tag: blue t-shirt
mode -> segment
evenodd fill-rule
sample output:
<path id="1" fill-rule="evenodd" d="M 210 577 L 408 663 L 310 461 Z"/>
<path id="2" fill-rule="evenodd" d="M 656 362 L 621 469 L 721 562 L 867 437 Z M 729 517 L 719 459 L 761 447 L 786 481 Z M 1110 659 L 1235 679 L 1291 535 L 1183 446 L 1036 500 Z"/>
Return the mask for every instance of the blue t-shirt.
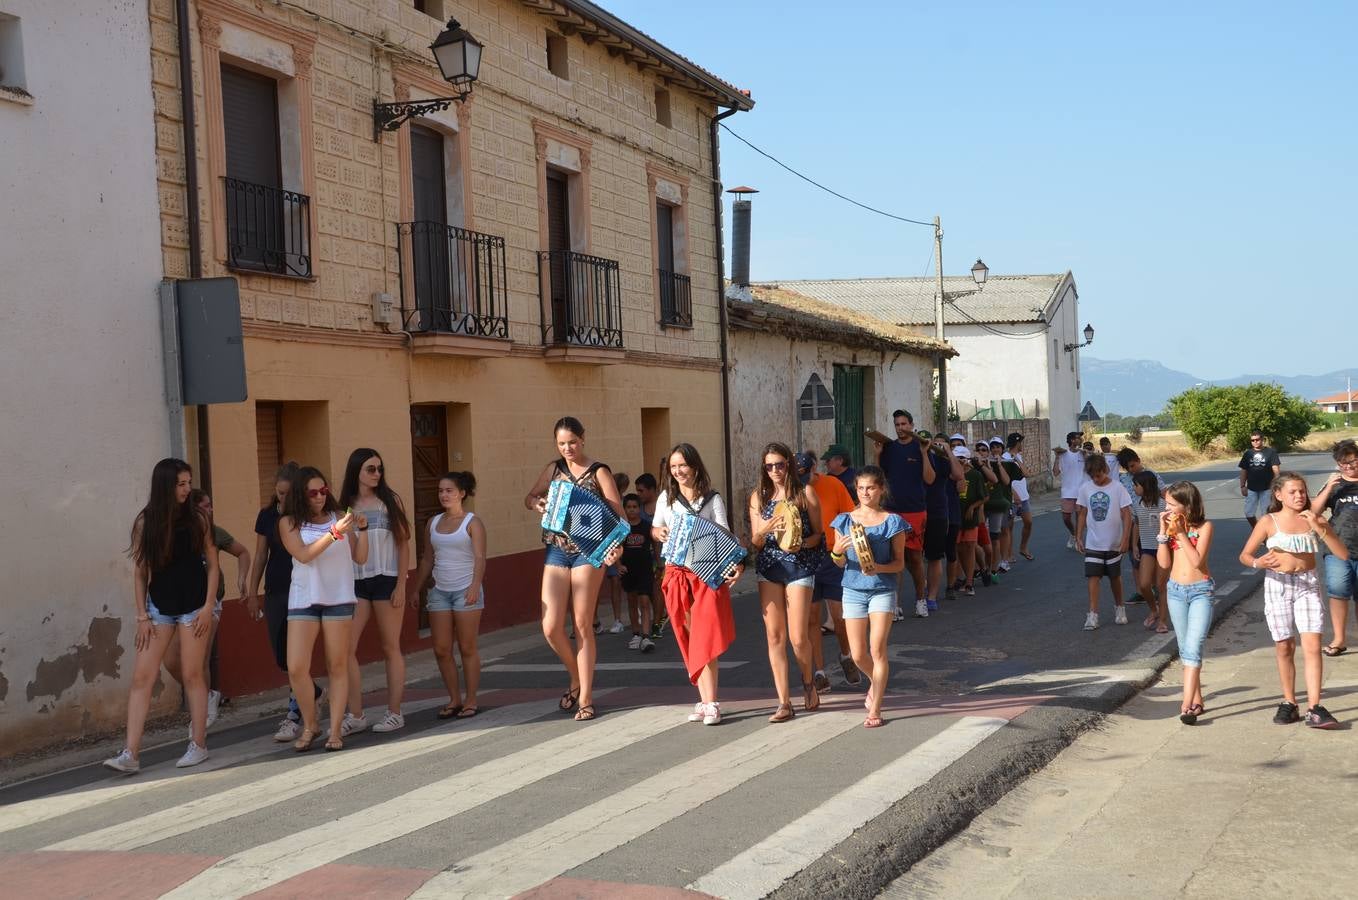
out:
<path id="1" fill-rule="evenodd" d="M 844 588 L 866 593 L 877 593 L 895 590 L 897 578 L 896 573 L 866 575 L 862 571 L 856 551 L 852 545 L 847 550 L 842 584 Z M 897 515 L 888 515 L 882 523 L 864 529 L 875 561 L 880 564 L 889 564 L 892 560 L 892 541 L 895 536 L 907 530 L 907 523 Z M 851 514 L 841 513 L 830 523 L 833 531 L 847 536 L 850 532 Z"/>
<path id="2" fill-rule="evenodd" d="M 935 478 L 932 483 L 925 486 L 927 514 L 931 518 L 936 518 L 940 521 L 949 521 L 950 498 L 948 492 L 948 487 L 952 480 L 945 475 L 951 470 L 948 461 L 931 451 L 930 456 L 930 463 L 935 473 Z"/>
<path id="3" fill-rule="evenodd" d="M 914 439 L 906 445 L 894 440 L 884 446 L 879 458 L 879 463 L 886 475 L 889 495 L 884 505 L 889 511 L 917 513 L 926 511 L 926 494 L 922 471 L 923 453 L 919 439 Z"/>

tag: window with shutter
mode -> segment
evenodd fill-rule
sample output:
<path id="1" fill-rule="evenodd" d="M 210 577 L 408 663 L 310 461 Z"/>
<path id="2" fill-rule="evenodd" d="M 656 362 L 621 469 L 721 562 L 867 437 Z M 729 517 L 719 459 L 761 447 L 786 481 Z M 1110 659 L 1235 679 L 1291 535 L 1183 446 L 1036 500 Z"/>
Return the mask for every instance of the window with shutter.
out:
<path id="1" fill-rule="evenodd" d="M 414 223 L 411 230 L 411 249 L 414 274 L 415 306 L 419 313 L 419 327 L 443 330 L 451 327 L 450 273 L 450 248 L 447 227 L 447 205 L 444 136 L 435 130 L 417 125 L 410 125 L 411 173 L 414 204 Z"/>
<path id="2" fill-rule="evenodd" d="M 280 272 L 287 271 L 288 229 L 284 212 L 278 130 L 277 84 L 273 79 L 223 64 L 222 69 L 222 93 L 226 159 L 225 193 L 230 264 L 235 267 Z"/>
<path id="3" fill-rule="evenodd" d="M 570 266 L 567 256 L 570 249 L 569 187 L 567 176 L 549 169 L 546 179 L 548 230 L 549 267 L 551 318 L 557 342 L 565 342 L 569 333 L 570 319 L 570 291 L 569 278 Z"/>

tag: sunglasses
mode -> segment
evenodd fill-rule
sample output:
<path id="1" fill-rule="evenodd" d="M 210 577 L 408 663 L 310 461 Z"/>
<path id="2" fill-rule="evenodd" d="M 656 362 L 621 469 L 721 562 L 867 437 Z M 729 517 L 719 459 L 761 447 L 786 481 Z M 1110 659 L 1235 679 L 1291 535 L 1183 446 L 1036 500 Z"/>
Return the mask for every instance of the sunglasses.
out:
<path id="1" fill-rule="evenodd" d="M 384 473 L 384 467 L 379 465 L 368 465 L 364 467 L 363 471 L 369 474 L 377 474 Z"/>
<path id="2" fill-rule="evenodd" d="M 309 497 L 314 498 L 328 496 L 330 492 L 328 486 L 322 486 L 321 488 L 313 489 L 309 489 L 307 492 Z"/>
<path id="3" fill-rule="evenodd" d="M 777 462 L 765 463 L 764 467 L 767 472 L 781 471 L 786 470 L 788 465 L 786 461 L 779 461 Z"/>

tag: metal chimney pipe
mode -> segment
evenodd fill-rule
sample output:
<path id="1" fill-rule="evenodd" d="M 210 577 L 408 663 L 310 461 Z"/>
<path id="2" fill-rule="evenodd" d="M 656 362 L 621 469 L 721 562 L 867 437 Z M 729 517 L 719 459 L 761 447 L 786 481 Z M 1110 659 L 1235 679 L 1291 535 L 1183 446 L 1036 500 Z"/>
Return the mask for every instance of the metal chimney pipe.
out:
<path id="1" fill-rule="evenodd" d="M 738 198 L 733 202 L 732 251 L 732 284 L 737 287 L 748 287 L 750 283 L 751 231 L 752 203 L 747 196 L 758 192 L 753 188 L 742 186 L 728 190 Z"/>

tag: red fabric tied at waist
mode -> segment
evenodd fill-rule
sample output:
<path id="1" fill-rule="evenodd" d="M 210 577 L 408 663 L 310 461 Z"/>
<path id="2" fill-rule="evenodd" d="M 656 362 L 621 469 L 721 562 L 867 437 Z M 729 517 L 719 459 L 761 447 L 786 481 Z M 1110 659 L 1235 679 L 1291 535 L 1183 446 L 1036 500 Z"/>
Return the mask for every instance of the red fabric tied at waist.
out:
<path id="1" fill-rule="evenodd" d="M 692 684 L 696 685 L 699 675 L 708 664 L 718 659 L 735 639 L 735 628 L 728 585 L 714 591 L 690 570 L 682 566 L 668 565 L 665 570 L 662 591 L 672 628 Z"/>

